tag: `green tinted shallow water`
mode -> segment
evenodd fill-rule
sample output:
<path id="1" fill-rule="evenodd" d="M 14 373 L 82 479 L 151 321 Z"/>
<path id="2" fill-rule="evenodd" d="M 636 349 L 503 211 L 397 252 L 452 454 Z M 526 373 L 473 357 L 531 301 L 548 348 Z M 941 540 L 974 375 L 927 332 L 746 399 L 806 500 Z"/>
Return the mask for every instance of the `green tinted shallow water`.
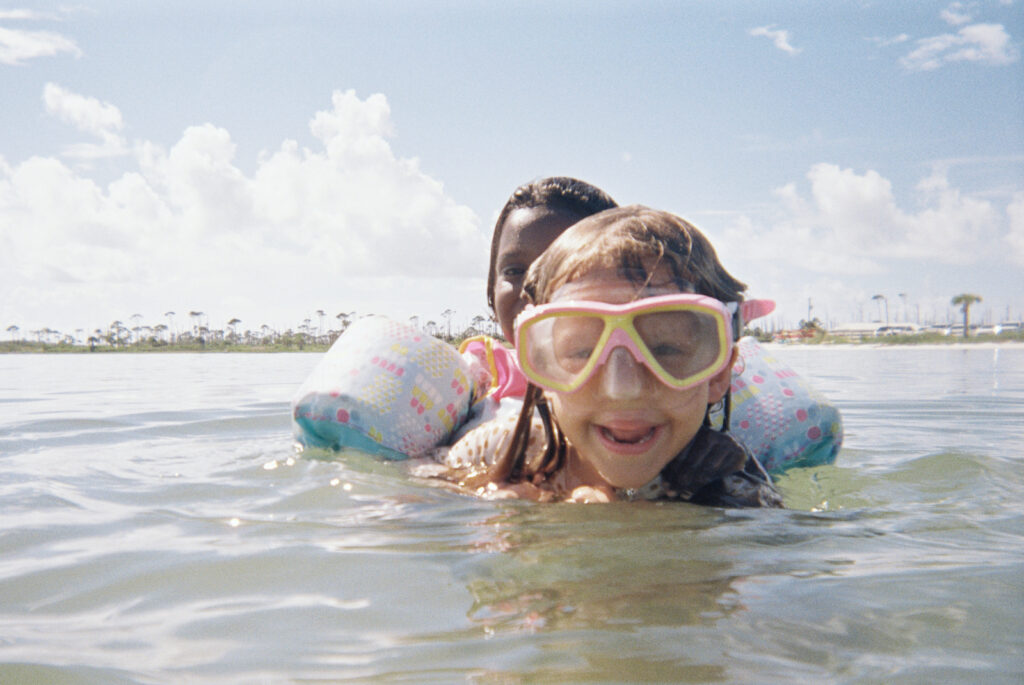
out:
<path id="1" fill-rule="evenodd" d="M 1019 683 L 1024 676 L 1024 468 L 1024 349 L 783 349 L 776 352 L 812 380 L 844 411 L 847 440 L 836 466 L 790 472 L 780 480 L 789 511 L 728 511 L 673 504 L 628 503 L 596 506 L 480 502 L 411 481 L 396 467 L 358 454 L 292 459 L 288 420 L 289 397 L 319 358 L 315 355 L 2 356 L 0 366 L 0 683 L 494 682 Z"/>

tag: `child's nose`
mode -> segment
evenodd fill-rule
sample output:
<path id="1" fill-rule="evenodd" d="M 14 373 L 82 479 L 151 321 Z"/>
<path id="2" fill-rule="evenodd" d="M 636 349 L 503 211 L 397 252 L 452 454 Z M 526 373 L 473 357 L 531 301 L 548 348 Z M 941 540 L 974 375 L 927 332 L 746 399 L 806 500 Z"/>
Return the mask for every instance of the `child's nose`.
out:
<path id="1" fill-rule="evenodd" d="M 647 368 L 635 359 L 631 351 L 624 347 L 617 347 L 611 351 L 601 370 L 601 388 L 604 395 L 610 399 L 621 400 L 636 399 L 644 394 L 647 383 Z"/>

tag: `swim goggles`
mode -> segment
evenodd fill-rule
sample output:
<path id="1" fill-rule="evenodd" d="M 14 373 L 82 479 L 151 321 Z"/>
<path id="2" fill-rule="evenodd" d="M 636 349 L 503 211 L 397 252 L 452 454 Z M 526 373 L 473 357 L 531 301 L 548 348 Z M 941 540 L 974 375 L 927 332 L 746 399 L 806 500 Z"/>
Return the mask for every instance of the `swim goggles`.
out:
<path id="1" fill-rule="evenodd" d="M 619 305 L 590 301 L 557 302 L 538 306 L 529 305 L 516 319 L 515 344 L 520 368 L 532 382 L 545 389 L 560 392 L 574 392 L 589 380 L 617 347 L 626 348 L 637 362 L 644 365 L 663 383 L 679 391 L 691 388 L 719 373 L 731 362 L 733 343 L 733 320 L 737 315 L 737 303 L 725 304 L 708 296 L 678 293 L 650 297 Z"/>

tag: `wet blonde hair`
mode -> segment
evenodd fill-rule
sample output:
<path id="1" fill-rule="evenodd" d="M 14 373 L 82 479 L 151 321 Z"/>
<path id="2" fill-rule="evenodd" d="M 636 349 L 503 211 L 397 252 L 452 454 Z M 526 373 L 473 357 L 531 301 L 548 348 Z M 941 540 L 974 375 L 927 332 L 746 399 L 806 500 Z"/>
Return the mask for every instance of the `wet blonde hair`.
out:
<path id="1" fill-rule="evenodd" d="M 674 283 L 683 291 L 706 295 L 724 302 L 741 302 L 746 285 L 729 274 L 721 264 L 713 247 L 706 237 L 692 224 L 672 214 L 637 205 L 605 210 L 580 221 L 565 232 L 531 265 L 524 282 L 524 290 L 535 305 L 546 303 L 558 288 L 587 274 L 600 270 L 616 271 L 618 275 L 641 286 L 647 285 L 657 269 L 667 269 Z"/>
<path id="2" fill-rule="evenodd" d="M 713 247 L 706 237 L 690 223 L 670 213 L 634 205 L 606 210 L 581 220 L 560 235 L 529 268 L 524 284 L 524 291 L 534 304 L 545 304 L 560 287 L 596 271 L 613 270 L 624 279 L 636 284 L 639 290 L 667 271 L 673 284 L 681 291 L 706 295 L 724 302 L 741 302 L 746 285 L 729 274 L 721 264 Z M 506 452 L 484 471 L 470 469 L 453 476 L 465 487 L 476 488 L 491 482 L 541 482 L 564 466 L 567 442 L 552 416 L 540 388 L 529 383 L 520 414 Z M 528 461 L 526 453 L 534 409 L 539 413 L 545 429 L 546 447 L 540 456 Z"/>

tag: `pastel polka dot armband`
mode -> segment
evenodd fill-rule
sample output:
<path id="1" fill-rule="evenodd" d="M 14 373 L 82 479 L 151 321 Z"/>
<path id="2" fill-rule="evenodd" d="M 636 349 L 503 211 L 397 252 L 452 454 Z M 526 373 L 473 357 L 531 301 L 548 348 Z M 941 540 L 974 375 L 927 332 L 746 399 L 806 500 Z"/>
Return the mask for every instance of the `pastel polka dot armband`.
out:
<path id="1" fill-rule="evenodd" d="M 754 338 L 746 337 L 737 342 L 740 359 L 732 371 L 730 432 L 751 451 L 767 470 L 775 472 L 798 466 L 814 466 L 834 462 L 842 444 L 842 425 L 839 411 L 814 389 L 799 374 L 765 350 Z M 712 415 L 712 425 L 718 427 L 721 422 L 721 413 Z"/>
<path id="2" fill-rule="evenodd" d="M 304 446 L 334 449 L 353 448 L 390 459 L 424 456 L 431 448 L 446 443 L 455 430 L 465 422 L 473 400 L 474 386 L 471 367 L 453 347 L 411 326 L 379 316 L 369 316 L 357 320 L 338 338 L 297 392 L 292 403 L 292 426 L 296 440 Z"/>

